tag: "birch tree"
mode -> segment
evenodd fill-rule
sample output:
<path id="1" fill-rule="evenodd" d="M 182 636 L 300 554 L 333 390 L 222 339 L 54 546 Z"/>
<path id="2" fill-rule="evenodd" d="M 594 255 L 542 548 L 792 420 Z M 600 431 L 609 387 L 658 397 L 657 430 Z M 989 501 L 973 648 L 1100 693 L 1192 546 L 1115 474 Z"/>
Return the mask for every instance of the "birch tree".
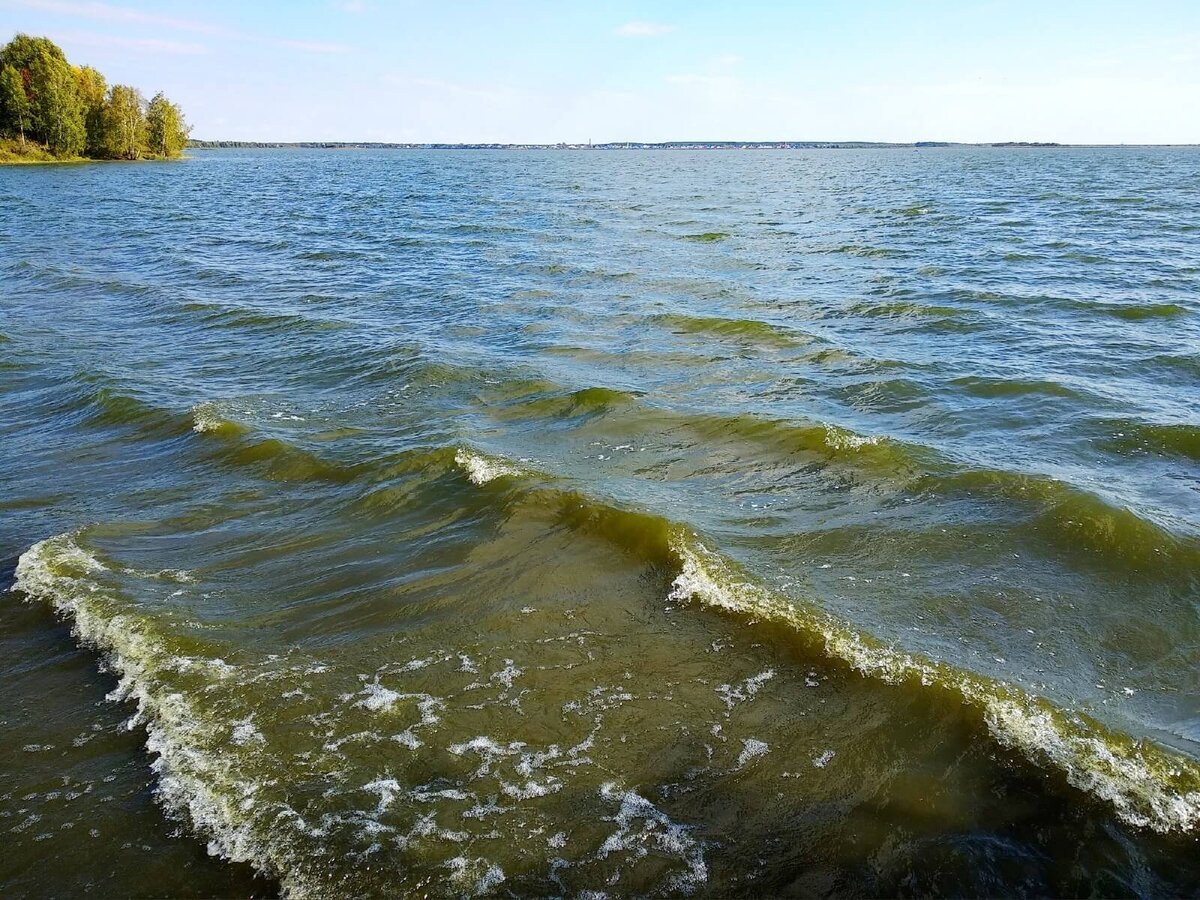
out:
<path id="1" fill-rule="evenodd" d="M 144 101 L 138 89 L 125 85 L 112 85 L 104 113 L 106 153 L 113 158 L 132 160 L 139 158 L 145 143 L 146 125 L 144 111 Z"/>
<path id="2" fill-rule="evenodd" d="M 4 124 L 10 127 L 15 127 L 19 134 L 22 147 L 25 147 L 25 133 L 30 114 L 30 103 L 25 90 L 24 80 L 20 72 L 15 67 L 8 65 L 0 69 L 0 110 L 3 110 Z"/>
<path id="3" fill-rule="evenodd" d="M 179 156 L 186 145 L 189 129 L 179 107 L 169 101 L 163 93 L 159 92 L 151 100 L 147 108 L 148 145 L 151 153 L 167 158 L 173 158 Z"/>

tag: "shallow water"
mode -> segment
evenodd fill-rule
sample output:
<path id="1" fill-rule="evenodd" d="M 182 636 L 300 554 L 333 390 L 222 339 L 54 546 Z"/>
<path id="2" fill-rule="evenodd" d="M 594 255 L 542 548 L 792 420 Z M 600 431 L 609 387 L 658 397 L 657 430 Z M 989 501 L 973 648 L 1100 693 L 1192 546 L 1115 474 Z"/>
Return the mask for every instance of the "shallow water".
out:
<path id="1" fill-rule="evenodd" d="M 4 573 L 0 706 L 0 887 L 6 895 L 513 895 L 1183 894 L 1200 892 L 1200 251 L 1200 154 L 1190 150 L 973 150 L 781 152 L 200 152 L 184 163 L 0 170 L 0 560 Z"/>

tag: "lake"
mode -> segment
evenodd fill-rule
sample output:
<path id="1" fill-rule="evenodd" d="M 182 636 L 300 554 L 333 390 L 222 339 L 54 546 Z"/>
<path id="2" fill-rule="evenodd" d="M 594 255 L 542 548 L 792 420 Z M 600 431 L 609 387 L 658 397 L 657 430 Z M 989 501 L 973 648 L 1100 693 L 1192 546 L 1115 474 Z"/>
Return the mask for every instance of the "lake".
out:
<path id="1" fill-rule="evenodd" d="M 0 832 L 0 891 L 10 896 L 407 895 L 1180 895 L 1200 892 L 1200 158 L 1196 149 L 910 149 L 791 151 L 194 151 L 190 161 L 0 169 L 0 587 Z"/>

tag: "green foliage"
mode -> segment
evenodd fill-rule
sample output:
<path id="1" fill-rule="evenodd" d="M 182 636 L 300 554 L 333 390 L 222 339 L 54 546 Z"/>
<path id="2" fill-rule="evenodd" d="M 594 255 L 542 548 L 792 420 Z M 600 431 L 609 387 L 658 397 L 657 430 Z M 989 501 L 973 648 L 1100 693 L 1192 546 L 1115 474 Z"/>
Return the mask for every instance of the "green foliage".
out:
<path id="1" fill-rule="evenodd" d="M 38 154 L 24 149 L 26 136 L 60 159 L 85 155 L 94 158 L 136 159 L 148 156 L 177 158 L 186 145 L 189 129 L 180 108 L 159 92 L 148 105 L 137 89 L 123 84 L 108 88 L 104 75 L 89 66 L 72 67 L 59 47 L 48 39 L 19 34 L 0 50 L 0 138 L 7 135 L 20 141 L 20 153 L 6 145 L 3 162 L 15 155 L 30 161 Z"/>
<path id="2" fill-rule="evenodd" d="M 186 145 L 190 129 L 185 120 L 182 111 L 177 105 L 170 102 L 163 93 L 159 91 L 148 104 L 147 112 L 148 145 L 151 153 L 167 158 L 179 156 Z"/>
<path id="3" fill-rule="evenodd" d="M 23 142 L 16 138 L 0 138 L 0 164 L 48 163 L 61 161 L 47 150 L 43 145 L 31 141 Z"/>
<path id="4" fill-rule="evenodd" d="M 143 98 L 135 88 L 125 85 L 114 85 L 109 92 L 103 118 L 106 156 L 117 159 L 135 160 L 140 157 L 146 144 L 147 132 Z"/>
<path id="5" fill-rule="evenodd" d="M 62 50 L 47 38 L 38 38 L 18 33 L 0 52 L 0 66 L 12 66 L 19 71 L 27 71 L 31 69 L 35 61 L 42 58 L 48 58 L 66 64 L 66 57 Z"/>
<path id="6" fill-rule="evenodd" d="M 18 74 L 27 105 L 19 124 L 16 120 L 20 101 L 15 94 L 15 83 L 7 75 L 3 107 L 3 126 L 7 131 L 29 136 L 46 145 L 58 156 L 76 156 L 83 148 L 85 139 L 82 109 L 74 72 L 60 48 L 48 39 L 19 34 L 0 51 L 0 67 L 14 69 Z"/>
<path id="7" fill-rule="evenodd" d="M 11 65 L 5 65 L 0 71 L 0 127 L 9 130 L 14 130 L 20 135 L 21 143 L 25 144 L 25 133 L 28 126 L 31 106 L 25 90 L 24 81 L 19 71 Z"/>
<path id="8" fill-rule="evenodd" d="M 61 157 L 81 155 L 86 143 L 85 111 L 74 69 L 64 60 L 41 54 L 30 67 L 30 82 L 33 88 L 33 120 L 40 137 L 53 153 Z"/>
<path id="9" fill-rule="evenodd" d="M 85 108 L 86 152 L 89 156 L 101 156 L 105 145 L 104 122 L 104 110 L 107 99 L 107 85 L 104 76 L 96 69 L 86 66 L 81 66 L 76 71 L 81 97 Z"/>

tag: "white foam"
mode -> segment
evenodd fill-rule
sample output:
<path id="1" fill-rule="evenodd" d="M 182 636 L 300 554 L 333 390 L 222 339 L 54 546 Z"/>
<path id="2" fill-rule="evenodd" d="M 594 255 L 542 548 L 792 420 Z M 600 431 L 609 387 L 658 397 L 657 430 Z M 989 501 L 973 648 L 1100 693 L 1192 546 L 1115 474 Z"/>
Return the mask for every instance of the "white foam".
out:
<path id="1" fill-rule="evenodd" d="M 526 800 L 545 796 L 558 791 L 562 788 L 562 781 L 552 776 L 542 783 L 534 780 L 528 780 L 523 784 L 512 784 L 502 781 L 500 783 L 501 789 L 505 795 L 514 800 Z"/>
<path id="2" fill-rule="evenodd" d="M 511 689 L 516 678 L 523 674 L 523 670 L 515 666 L 513 659 L 505 659 L 505 668 L 492 674 L 489 680 L 494 681 L 498 681 L 508 689 Z"/>
<path id="3" fill-rule="evenodd" d="M 377 712 L 385 712 L 390 711 L 403 695 L 399 692 L 384 687 L 376 681 L 363 688 L 364 697 L 354 705 Z"/>
<path id="4" fill-rule="evenodd" d="M 282 877 L 285 890 L 293 889 L 281 857 L 256 837 L 252 817 L 243 814 L 253 804 L 257 786 L 241 777 L 229 754 L 209 754 L 200 749 L 208 743 L 209 726 L 184 694 L 164 689 L 157 674 L 172 670 L 176 658 L 166 651 L 137 616 L 124 611 L 124 605 L 96 578 L 107 569 L 78 543 L 76 534 L 63 534 L 35 544 L 19 558 L 14 587 L 31 598 L 48 601 L 59 614 L 71 618 L 73 631 L 80 643 L 100 649 L 121 680 L 115 695 L 137 703 L 137 718 L 146 725 L 148 752 L 155 757 L 151 767 L 158 779 L 157 797 L 170 812 L 187 816 L 198 833 L 209 836 L 210 852 Z"/>
<path id="5" fill-rule="evenodd" d="M 474 795 L 455 788 L 449 788 L 438 790 L 432 790 L 423 787 L 414 789 L 408 793 L 409 797 L 418 802 L 433 802 L 440 799 L 456 801 L 464 801 L 472 799 Z"/>
<path id="6" fill-rule="evenodd" d="M 748 739 L 743 739 L 743 749 L 738 758 L 736 768 L 741 769 L 749 762 L 754 759 L 764 755 L 769 751 L 769 744 L 760 740 L 752 738 Z"/>
<path id="7" fill-rule="evenodd" d="M 668 889 L 690 894 L 707 881 L 708 872 L 702 845 L 690 836 L 688 827 L 671 820 L 648 800 L 632 790 L 623 791 L 614 782 L 603 784 L 600 790 L 601 799 L 611 802 L 619 801 L 620 807 L 612 821 L 617 822 L 617 830 L 606 839 L 596 854 L 600 858 L 606 858 L 615 853 L 626 853 L 635 861 L 644 858 L 653 850 L 663 855 L 676 858 L 683 866 L 685 871 L 675 874 L 670 880 Z"/>
<path id="8" fill-rule="evenodd" d="M 482 858 L 468 860 L 465 856 L 458 856 L 447 861 L 444 865 L 450 869 L 450 882 L 467 891 L 467 896 L 477 896 L 488 892 L 505 881 L 505 874 L 500 867 Z"/>
<path id="9" fill-rule="evenodd" d="M 265 737 L 253 723 L 253 716 L 249 716 L 235 723 L 231 732 L 231 742 L 242 746 L 255 743 L 265 743 Z"/>
<path id="10" fill-rule="evenodd" d="M 745 680 L 736 687 L 729 684 L 720 685 L 716 690 L 722 697 L 728 708 L 732 709 L 736 703 L 752 699 L 766 682 L 774 678 L 776 673 L 773 669 L 768 669 Z"/>
<path id="11" fill-rule="evenodd" d="M 212 403 L 200 403 L 191 410 L 193 421 L 193 431 L 200 433 L 216 432 L 228 427 L 228 422 L 217 415 Z"/>
<path id="12" fill-rule="evenodd" d="M 490 459 L 476 452 L 463 449 L 458 449 L 455 454 L 455 462 L 465 473 L 471 482 L 481 486 L 501 477 L 519 475 L 521 471 L 510 464 L 494 459 Z"/>
<path id="13" fill-rule="evenodd" d="M 468 741 L 452 745 L 448 748 L 449 752 L 457 756 L 473 753 L 480 757 L 481 763 L 474 776 L 479 777 L 489 774 L 495 762 L 505 757 L 518 755 L 526 745 L 522 742 L 513 742 L 507 745 L 502 745 L 486 736 L 479 736 Z"/>
<path id="14" fill-rule="evenodd" d="M 876 436 L 863 436 L 846 429 L 826 424 L 826 442 L 832 449 L 847 450 L 854 450 L 876 444 L 880 438 Z"/>
<path id="15" fill-rule="evenodd" d="M 397 670 L 398 673 L 410 673 L 427 667 L 436 661 L 433 656 L 428 658 L 421 658 L 413 659 L 406 663 Z"/>
<path id="16" fill-rule="evenodd" d="M 480 803 L 462 813 L 463 818 L 473 818 L 481 820 L 490 815 L 495 815 L 502 814 L 509 811 L 511 807 L 504 807 L 497 804 L 497 797 L 491 796 L 486 802 Z"/>
<path id="17" fill-rule="evenodd" d="M 821 611 L 801 606 L 737 576 L 724 560 L 692 538 L 678 531 L 673 537 L 672 548 L 682 564 L 667 598 L 670 603 L 693 599 L 713 607 L 789 623 L 823 639 L 826 653 L 851 665 L 861 673 L 894 684 L 910 681 L 954 690 L 981 713 L 992 735 L 1000 742 L 1018 750 L 1033 761 L 1062 769 L 1071 784 L 1111 803 L 1119 817 L 1128 823 L 1162 832 L 1200 830 L 1200 789 L 1180 789 L 1177 784 L 1200 785 L 1200 765 L 1152 744 L 1108 734 L 1077 716 L 1068 717 L 1043 699 L 976 674 L 880 644 L 839 623 Z"/>
<path id="18" fill-rule="evenodd" d="M 404 791 L 397 779 L 390 778 L 379 778 L 363 786 L 362 790 L 378 794 L 380 798 L 376 812 L 382 815 L 391 805 L 397 797 Z"/>

